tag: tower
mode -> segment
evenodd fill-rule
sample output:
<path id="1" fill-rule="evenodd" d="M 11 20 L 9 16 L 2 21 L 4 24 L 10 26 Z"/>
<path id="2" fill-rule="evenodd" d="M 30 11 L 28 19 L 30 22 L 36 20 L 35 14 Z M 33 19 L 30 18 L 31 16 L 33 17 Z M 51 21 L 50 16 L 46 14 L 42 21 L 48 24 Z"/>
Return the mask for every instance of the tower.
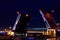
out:
<path id="1" fill-rule="evenodd" d="M 51 14 L 47 13 L 47 11 L 44 15 L 43 12 L 41 10 L 39 11 L 42 16 L 43 19 L 48 29 L 49 28 L 56 29 L 57 30 L 58 29 L 57 25 L 56 25 L 54 20 Z"/>
<path id="2" fill-rule="evenodd" d="M 56 25 L 54 20 L 51 14 L 47 13 L 43 14 L 45 15 L 45 17 L 49 24 L 52 29 L 56 29 L 57 30 L 58 29 L 57 25 Z"/>
<path id="3" fill-rule="evenodd" d="M 30 19 L 30 15 L 28 14 L 22 14 L 16 26 L 16 27 L 15 31 L 19 33 L 26 33 L 27 29 L 27 23 L 29 23 Z"/>

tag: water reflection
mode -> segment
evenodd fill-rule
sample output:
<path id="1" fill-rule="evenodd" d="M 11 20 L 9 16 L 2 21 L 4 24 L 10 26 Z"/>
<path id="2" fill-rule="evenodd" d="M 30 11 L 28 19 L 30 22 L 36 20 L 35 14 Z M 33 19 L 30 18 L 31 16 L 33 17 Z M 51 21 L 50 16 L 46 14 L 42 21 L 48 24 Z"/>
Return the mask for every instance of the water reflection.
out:
<path id="1" fill-rule="evenodd" d="M 47 38 L 49 39 L 45 39 L 48 40 L 56 40 L 56 38 Z"/>
<path id="2" fill-rule="evenodd" d="M 45 39 L 41 38 L 30 38 L 27 40 L 60 40 L 60 38 L 49 38 Z"/>

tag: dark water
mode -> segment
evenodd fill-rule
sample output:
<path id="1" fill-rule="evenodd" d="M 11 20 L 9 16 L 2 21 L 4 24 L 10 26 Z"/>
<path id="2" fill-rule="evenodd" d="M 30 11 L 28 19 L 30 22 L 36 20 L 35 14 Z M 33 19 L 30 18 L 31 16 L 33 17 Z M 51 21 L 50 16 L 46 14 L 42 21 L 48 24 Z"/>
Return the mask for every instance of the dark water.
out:
<path id="1" fill-rule="evenodd" d="M 14 39 L 0 39 L 1 40 L 60 40 L 60 38 L 54 38 L 42 39 L 32 39 L 34 38 L 30 39 L 24 39 L 16 38 Z"/>
<path id="2" fill-rule="evenodd" d="M 15 37 L 12 39 L 8 38 L 10 39 L 1 39 L 0 37 L 0 40 L 60 40 L 60 37 L 52 38 L 46 38 L 34 37 L 25 37 L 27 38 L 23 37 L 25 38 Z"/>
<path id="3" fill-rule="evenodd" d="M 26 40 L 60 40 L 60 37 L 54 38 L 31 38 L 31 37 Z"/>

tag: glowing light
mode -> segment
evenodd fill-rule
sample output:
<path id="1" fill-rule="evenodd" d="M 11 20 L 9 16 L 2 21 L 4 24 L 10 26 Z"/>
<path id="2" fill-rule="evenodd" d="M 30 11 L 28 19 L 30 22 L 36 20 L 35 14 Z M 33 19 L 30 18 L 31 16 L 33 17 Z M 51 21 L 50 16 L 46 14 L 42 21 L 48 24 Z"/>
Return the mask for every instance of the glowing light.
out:
<path id="1" fill-rule="evenodd" d="M 20 13 L 17 17 L 17 18 L 12 30 L 15 30 L 18 22 L 21 16 L 21 15 Z"/>
<path id="2" fill-rule="evenodd" d="M 26 16 L 29 16 L 27 13 Z"/>
<path id="3" fill-rule="evenodd" d="M 45 16 L 41 10 L 39 10 L 40 14 L 41 14 L 43 19 L 46 24 L 47 28 L 50 28 L 50 26 L 48 22 L 45 17 L 46 16 L 47 18 L 46 14 Z M 48 16 L 49 18 L 49 13 Z"/>
<path id="4" fill-rule="evenodd" d="M 14 32 L 11 32 L 11 35 L 14 35 Z"/>
<path id="5" fill-rule="evenodd" d="M 52 13 L 56 11 L 55 10 L 51 10 Z"/>
<path id="6" fill-rule="evenodd" d="M 26 32 L 26 37 L 28 35 Z"/>
<path id="7" fill-rule="evenodd" d="M 19 11 L 17 11 L 17 14 L 19 14 Z"/>
<path id="8" fill-rule="evenodd" d="M 49 38 L 46 40 L 56 40 L 56 38 Z"/>
<path id="9" fill-rule="evenodd" d="M 9 29 L 13 28 L 11 27 L 10 25 Z"/>
<path id="10" fill-rule="evenodd" d="M 44 35 L 44 31 L 42 31 L 43 36 Z"/>
<path id="11" fill-rule="evenodd" d="M 14 32 L 10 31 L 7 33 L 7 35 L 12 36 L 14 36 Z"/>
<path id="12" fill-rule="evenodd" d="M 57 30 L 60 31 L 60 29 Z"/>
<path id="13" fill-rule="evenodd" d="M 4 30 L 7 31 L 7 29 Z"/>
<path id="14" fill-rule="evenodd" d="M 49 18 L 51 18 L 51 15 L 48 13 L 46 13 L 45 16 Z"/>

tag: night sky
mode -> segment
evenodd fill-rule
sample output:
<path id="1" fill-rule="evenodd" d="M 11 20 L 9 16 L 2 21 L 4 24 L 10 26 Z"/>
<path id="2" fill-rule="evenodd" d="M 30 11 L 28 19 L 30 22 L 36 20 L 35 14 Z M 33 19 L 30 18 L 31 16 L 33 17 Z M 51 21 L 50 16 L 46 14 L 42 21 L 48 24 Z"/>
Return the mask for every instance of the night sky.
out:
<path id="1" fill-rule="evenodd" d="M 1 28 L 5 28 L 6 26 L 6 28 L 10 26 L 13 26 L 15 22 L 17 16 L 16 12 L 19 11 L 23 14 L 25 13 L 29 13 L 31 15 L 31 19 L 29 23 L 30 23 L 28 27 L 45 27 L 44 24 L 43 20 L 40 14 L 39 13 L 39 9 L 41 9 L 45 12 L 46 11 L 52 14 L 55 21 L 57 24 L 59 22 L 60 24 L 60 1 L 58 0 L 29 0 L 31 1 L 25 0 L 9 0 L 5 1 L 7 0 L 3 0 L 1 1 L 0 2 L 0 26 Z M 56 11 L 52 13 L 51 10 L 55 10 Z"/>

